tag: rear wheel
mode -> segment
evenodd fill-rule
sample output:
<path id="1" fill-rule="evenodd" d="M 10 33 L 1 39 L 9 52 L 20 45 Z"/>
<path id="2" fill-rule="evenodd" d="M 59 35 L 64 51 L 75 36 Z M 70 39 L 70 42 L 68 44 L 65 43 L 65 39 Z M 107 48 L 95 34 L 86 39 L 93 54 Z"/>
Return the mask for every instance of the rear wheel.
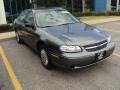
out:
<path id="1" fill-rule="evenodd" d="M 51 69 L 52 67 L 51 59 L 50 56 L 49 52 L 48 52 L 46 47 L 44 46 L 40 46 L 40 48 L 39 52 L 42 65 L 47 69 Z"/>

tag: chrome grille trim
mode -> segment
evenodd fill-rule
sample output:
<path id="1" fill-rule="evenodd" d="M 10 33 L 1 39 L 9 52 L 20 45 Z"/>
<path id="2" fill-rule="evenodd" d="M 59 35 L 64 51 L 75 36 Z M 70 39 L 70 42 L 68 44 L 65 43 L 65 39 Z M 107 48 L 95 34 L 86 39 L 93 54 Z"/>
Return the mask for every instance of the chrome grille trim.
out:
<path id="1" fill-rule="evenodd" d="M 85 50 L 89 52 L 96 51 L 102 49 L 106 47 L 108 43 L 107 40 L 103 40 L 103 41 L 96 43 L 84 46 Z"/>
<path id="2" fill-rule="evenodd" d="M 104 43 L 96 46 L 88 47 L 84 48 L 88 50 L 89 49 L 93 49 L 104 45 L 108 43 L 106 42 Z"/>

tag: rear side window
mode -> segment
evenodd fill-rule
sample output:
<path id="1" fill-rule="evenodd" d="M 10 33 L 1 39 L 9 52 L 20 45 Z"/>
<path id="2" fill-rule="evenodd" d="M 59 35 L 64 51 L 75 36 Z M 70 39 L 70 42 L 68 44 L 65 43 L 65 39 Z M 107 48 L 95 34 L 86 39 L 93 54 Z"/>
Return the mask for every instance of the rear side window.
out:
<path id="1" fill-rule="evenodd" d="M 33 24 L 34 22 L 34 20 L 32 11 L 29 11 L 26 15 L 24 20 L 26 23 L 30 23 Z"/>
<path id="2" fill-rule="evenodd" d="M 19 21 L 23 21 L 25 19 L 26 15 L 28 12 L 29 11 L 24 11 L 19 15 L 18 19 Z"/>

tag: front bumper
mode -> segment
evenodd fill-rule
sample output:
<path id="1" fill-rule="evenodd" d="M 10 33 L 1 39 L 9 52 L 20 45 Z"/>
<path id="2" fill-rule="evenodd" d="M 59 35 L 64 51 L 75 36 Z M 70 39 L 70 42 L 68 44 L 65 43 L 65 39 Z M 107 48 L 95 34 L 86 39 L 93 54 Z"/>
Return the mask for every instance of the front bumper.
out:
<path id="1" fill-rule="evenodd" d="M 64 53 L 61 55 L 53 55 L 52 53 L 52 60 L 53 64 L 58 66 L 61 67 L 71 69 L 75 69 L 84 67 L 92 65 L 97 63 L 101 61 L 106 58 L 112 54 L 115 48 L 115 44 L 112 42 L 108 44 L 107 47 L 106 47 L 102 49 L 97 51 L 89 52 L 85 50 L 82 51 L 84 52 L 74 53 Z M 101 52 L 105 52 L 105 53 L 104 57 L 100 60 L 96 59 L 96 54 Z"/>

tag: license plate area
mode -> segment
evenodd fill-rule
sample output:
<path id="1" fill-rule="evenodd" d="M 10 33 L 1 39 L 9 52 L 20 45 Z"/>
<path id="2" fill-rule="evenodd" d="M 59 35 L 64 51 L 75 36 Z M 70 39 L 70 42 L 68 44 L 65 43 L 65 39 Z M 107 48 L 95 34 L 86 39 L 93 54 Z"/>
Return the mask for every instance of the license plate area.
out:
<path id="1" fill-rule="evenodd" d="M 104 59 L 104 58 L 106 54 L 106 53 L 107 52 L 103 51 L 101 52 L 100 52 L 96 54 L 96 58 L 97 60 L 101 60 Z"/>

